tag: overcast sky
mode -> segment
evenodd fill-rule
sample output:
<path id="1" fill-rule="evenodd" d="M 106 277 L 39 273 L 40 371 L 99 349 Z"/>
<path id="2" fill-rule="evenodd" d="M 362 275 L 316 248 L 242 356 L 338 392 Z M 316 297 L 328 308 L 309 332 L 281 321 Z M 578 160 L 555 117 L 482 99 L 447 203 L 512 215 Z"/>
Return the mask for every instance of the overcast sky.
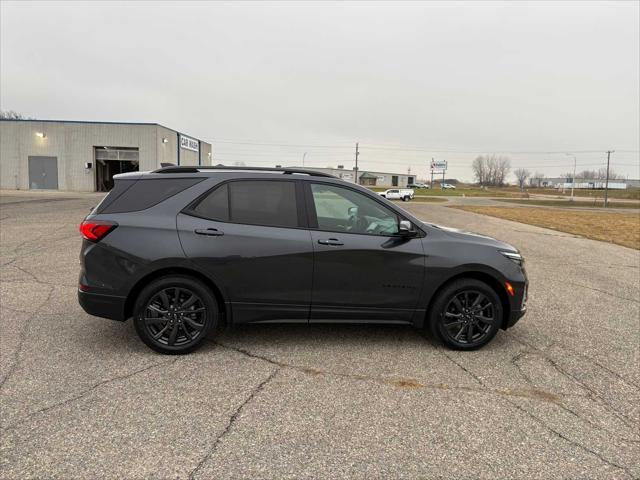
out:
<path id="1" fill-rule="evenodd" d="M 355 141 L 361 144 L 360 170 L 414 172 L 424 179 L 430 158 L 449 160 L 448 176 L 471 180 L 470 162 L 480 153 L 505 153 L 514 167 L 522 166 L 552 175 L 571 170 L 573 159 L 564 152 L 576 154 L 579 169 L 596 169 L 606 161 L 605 150 L 614 149 L 612 168 L 633 178 L 640 178 L 640 101 L 639 2 L 506 3 L 502 2 L 441 3 L 204 3 L 143 2 L 132 4 L 1 2 L 1 106 L 35 118 L 58 119 L 157 122 L 213 143 L 216 162 L 266 166 L 300 164 L 306 151 L 306 166 L 353 166 Z"/>

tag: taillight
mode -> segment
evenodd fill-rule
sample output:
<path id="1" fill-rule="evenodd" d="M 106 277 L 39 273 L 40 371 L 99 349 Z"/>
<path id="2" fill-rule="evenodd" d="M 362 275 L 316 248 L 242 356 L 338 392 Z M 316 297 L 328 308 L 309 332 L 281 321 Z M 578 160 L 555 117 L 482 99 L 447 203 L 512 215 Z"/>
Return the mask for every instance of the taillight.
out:
<path id="1" fill-rule="evenodd" d="M 84 238 L 90 241 L 97 242 L 103 238 L 109 233 L 117 227 L 117 223 L 113 222 L 84 220 L 80 225 L 79 229 Z"/>

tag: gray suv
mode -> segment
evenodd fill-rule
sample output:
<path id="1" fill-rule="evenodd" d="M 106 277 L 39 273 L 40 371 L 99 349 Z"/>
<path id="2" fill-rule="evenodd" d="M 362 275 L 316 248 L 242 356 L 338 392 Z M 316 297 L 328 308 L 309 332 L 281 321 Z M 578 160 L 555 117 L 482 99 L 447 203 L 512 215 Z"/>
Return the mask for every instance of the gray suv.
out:
<path id="1" fill-rule="evenodd" d="M 366 189 L 323 173 L 296 169 L 181 167 L 116 175 L 114 188 L 80 225 L 83 240 L 78 295 L 81 306 L 90 314 L 122 321 L 132 317 L 139 337 L 150 347 L 162 353 L 177 354 L 194 350 L 208 337 L 234 324 L 279 322 L 302 323 L 376 323 L 409 324 L 425 331 L 451 348 L 469 350 L 484 346 L 501 330 L 513 326 L 525 312 L 527 280 L 522 257 L 516 248 L 491 238 L 421 222 L 391 202 Z"/>

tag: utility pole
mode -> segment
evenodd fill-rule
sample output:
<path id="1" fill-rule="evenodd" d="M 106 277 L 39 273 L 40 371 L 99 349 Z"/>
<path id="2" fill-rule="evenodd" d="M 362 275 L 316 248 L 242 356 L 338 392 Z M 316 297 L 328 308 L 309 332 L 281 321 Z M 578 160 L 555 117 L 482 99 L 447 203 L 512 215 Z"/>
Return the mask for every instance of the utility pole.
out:
<path id="1" fill-rule="evenodd" d="M 305 159 L 307 155 L 307 152 L 304 152 L 302 158 L 302 165 L 303 169 L 305 165 Z"/>
<path id="2" fill-rule="evenodd" d="M 359 184 L 358 179 L 358 164 L 359 150 L 359 146 L 358 142 L 356 142 L 355 159 L 355 170 L 354 168 L 355 174 L 355 179 L 354 179 L 356 184 Z"/>
<path id="3" fill-rule="evenodd" d="M 572 156 L 574 160 L 573 176 L 572 180 L 571 193 L 571 200 L 573 203 L 574 199 L 574 189 L 576 178 L 576 162 L 577 164 L 576 156 L 570 153 L 566 153 L 567 156 Z"/>
<path id="4" fill-rule="evenodd" d="M 610 157 L 611 153 L 614 153 L 614 151 L 607 151 L 607 166 L 606 173 L 605 192 L 604 203 L 604 207 L 607 208 L 608 204 L 608 191 L 609 177 Z"/>
<path id="5" fill-rule="evenodd" d="M 430 172 L 431 170 L 431 177 L 430 188 L 433 189 L 434 176 L 433 171 L 433 163 L 434 159 L 432 156 L 432 162 Z"/>

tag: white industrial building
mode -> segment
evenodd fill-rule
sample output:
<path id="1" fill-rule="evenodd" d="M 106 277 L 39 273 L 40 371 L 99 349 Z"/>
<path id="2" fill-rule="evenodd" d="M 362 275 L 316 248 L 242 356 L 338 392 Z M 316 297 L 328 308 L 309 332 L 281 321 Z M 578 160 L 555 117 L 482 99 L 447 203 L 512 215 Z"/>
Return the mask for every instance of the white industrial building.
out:
<path id="1" fill-rule="evenodd" d="M 345 169 L 340 166 L 336 168 L 328 167 L 323 168 L 319 167 L 298 167 L 330 174 L 349 182 L 356 183 L 365 186 L 390 187 L 405 187 L 416 182 L 416 175 L 396 173 L 381 172 L 359 169 L 356 174 L 355 169 Z"/>
<path id="2" fill-rule="evenodd" d="M 123 172 L 153 170 L 161 167 L 162 162 L 179 165 L 212 165 L 212 145 L 156 123 L 131 123 L 41 120 L 2 120 L 0 122 L 0 189 L 55 189 L 69 191 L 108 191 L 113 185 L 112 175 Z"/>
<path id="3" fill-rule="evenodd" d="M 536 186 L 560 189 L 568 189 L 572 188 L 579 189 L 604 189 L 607 185 L 607 181 L 600 179 L 586 179 L 576 178 L 575 181 L 573 179 L 564 177 L 548 177 L 550 178 L 535 179 Z M 636 179 L 613 179 L 608 181 L 608 189 L 619 189 L 636 188 L 640 186 L 640 181 Z"/>

